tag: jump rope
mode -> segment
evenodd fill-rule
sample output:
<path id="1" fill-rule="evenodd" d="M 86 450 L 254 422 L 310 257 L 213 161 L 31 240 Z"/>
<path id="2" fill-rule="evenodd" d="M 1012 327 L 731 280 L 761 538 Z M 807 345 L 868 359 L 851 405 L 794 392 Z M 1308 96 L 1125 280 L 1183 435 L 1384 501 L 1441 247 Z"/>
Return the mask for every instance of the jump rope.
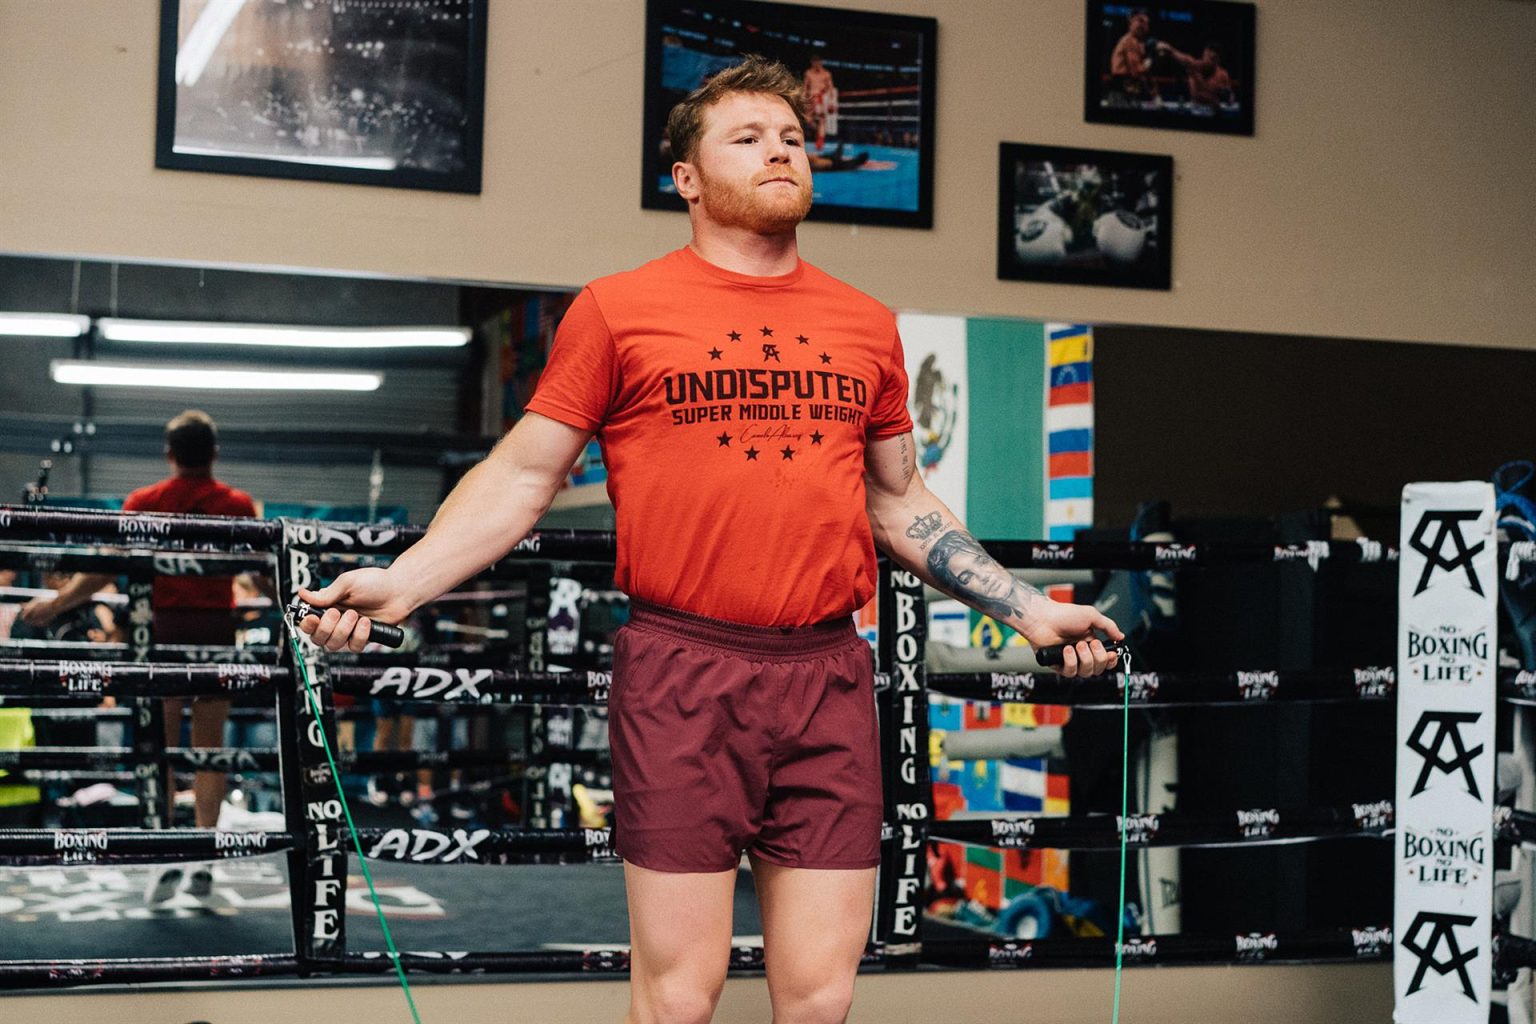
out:
<path id="1" fill-rule="evenodd" d="M 1129 735 L 1130 651 L 1123 642 L 1104 642 L 1105 649 L 1120 655 L 1122 674 L 1122 756 L 1121 809 L 1119 821 L 1119 883 L 1112 1024 L 1119 1024 L 1121 1006 L 1127 866 L 1127 831 L 1130 750 Z M 341 781 L 341 775 L 324 729 L 316 727 L 315 732 L 319 735 L 344 817 L 395 972 L 408 1006 L 413 1024 L 421 1024 L 421 1019 L 397 948 L 383 911 Z M 322 721 L 321 708 L 299 641 L 299 622 L 309 615 L 319 615 L 324 609 L 315 609 L 296 596 L 283 615 L 290 651 L 301 676 L 309 709 L 317 725 Z M 373 622 L 369 639 L 391 647 L 399 646 L 404 636 L 399 627 Z M 1045 668 L 1061 664 L 1064 645 L 1035 648 L 1036 659 Z"/>
<path id="2" fill-rule="evenodd" d="M 1121 807 L 1119 821 L 1119 891 L 1118 896 L 1112 1024 L 1119 1024 L 1122 988 L 1124 928 L 1126 913 L 1127 845 L 1127 827 L 1130 768 L 1129 708 L 1131 651 L 1124 641 L 1104 641 L 1105 650 L 1119 655 L 1121 671 L 1122 749 Z M 1065 645 L 1035 648 L 1036 661 L 1043 667 L 1054 667 L 1063 664 L 1062 655 Z"/>

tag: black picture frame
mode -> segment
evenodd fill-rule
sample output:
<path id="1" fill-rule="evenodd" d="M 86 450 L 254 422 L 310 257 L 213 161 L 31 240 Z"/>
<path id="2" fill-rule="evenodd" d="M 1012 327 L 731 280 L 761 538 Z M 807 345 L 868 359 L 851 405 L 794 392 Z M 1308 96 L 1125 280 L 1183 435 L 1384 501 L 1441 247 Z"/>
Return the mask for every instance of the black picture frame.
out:
<path id="1" fill-rule="evenodd" d="M 1162 0 L 1152 5 L 1118 0 L 1087 0 L 1084 71 L 1084 118 L 1090 122 L 1249 136 L 1254 134 L 1256 82 L 1256 5 L 1232 0 Z M 1116 74 L 1116 50 L 1128 36 L 1136 36 L 1131 21 L 1138 13 L 1147 17 L 1146 36 L 1132 41 L 1151 63 L 1143 75 Z"/>
<path id="2" fill-rule="evenodd" d="M 644 209 L 686 211 L 686 203 L 669 190 L 672 161 L 664 145 L 666 117 L 673 106 L 710 73 L 750 52 L 783 61 L 799 75 L 813 54 L 820 55 L 834 82 L 834 105 L 823 123 L 842 148 L 828 152 L 844 170 L 813 171 L 814 198 L 808 220 L 921 228 L 932 228 L 937 20 L 931 18 L 747 0 L 647 0 L 641 205 Z M 816 154 L 816 138 L 810 138 L 806 147 Z"/>
<path id="3" fill-rule="evenodd" d="M 202 6 L 188 26 L 186 54 L 182 45 L 182 0 L 161 0 L 155 166 L 159 168 L 477 194 L 481 191 L 488 0 L 348 0 L 344 3 L 245 4 L 222 28 L 216 19 L 195 39 L 202 17 L 218 4 Z M 198 70 L 189 83 L 178 84 L 177 59 L 187 54 Z"/>
<path id="4" fill-rule="evenodd" d="M 1165 290 L 1171 289 L 1174 165 L 1171 156 L 1006 142 L 1000 145 L 997 253 L 997 274 L 1000 279 Z"/>

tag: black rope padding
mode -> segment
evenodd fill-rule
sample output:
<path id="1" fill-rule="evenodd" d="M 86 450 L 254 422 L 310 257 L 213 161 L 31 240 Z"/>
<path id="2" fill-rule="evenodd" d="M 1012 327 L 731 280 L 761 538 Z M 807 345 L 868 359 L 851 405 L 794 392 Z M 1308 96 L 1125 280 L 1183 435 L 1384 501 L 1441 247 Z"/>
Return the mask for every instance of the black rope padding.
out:
<path id="1" fill-rule="evenodd" d="M 63 987 L 90 984 L 133 984 L 165 981 L 228 980 L 299 975 L 301 969 L 297 958 L 291 954 L 207 956 L 85 960 L 24 960 L 0 961 L 0 989 Z"/>
<path id="2" fill-rule="evenodd" d="M 419 525 L 386 526 L 333 522 L 314 522 L 315 536 L 313 542 L 306 538 L 299 542 L 306 548 L 319 553 L 350 553 L 362 550 L 380 554 L 398 554 L 425 536 L 428 527 Z M 561 528 L 532 531 L 509 552 L 506 558 L 513 561 L 534 560 L 613 561 L 616 556 L 616 532 Z"/>
<path id="3" fill-rule="evenodd" d="M 103 661 L 142 664 L 132 661 L 132 652 L 128 644 L 33 640 L 0 640 L 0 660 L 42 660 Z M 278 647 L 265 645 L 236 648 L 222 645 L 173 645 L 151 645 L 148 659 L 150 663 L 199 664 L 251 664 L 274 665 L 278 657 Z"/>
<path id="4" fill-rule="evenodd" d="M 1240 705 L 1281 702 L 1395 702 L 1397 690 L 1396 669 L 1391 666 L 1370 666 L 1340 669 L 1262 670 L 1196 673 L 1168 672 L 1130 672 L 1130 705 L 1172 707 Z M 1121 709 L 1124 675 L 1110 675 L 1076 680 L 1049 673 L 1013 672 L 967 673 L 927 673 L 926 680 L 929 690 L 962 699 L 992 702 L 1014 702 L 1102 709 Z M 1536 705 L 1536 671 L 1501 668 L 1498 673 L 1498 696 L 1505 702 Z M 877 689 L 890 686 L 889 676 L 877 675 Z"/>
<path id="5" fill-rule="evenodd" d="M 620 948 L 592 948 L 587 950 L 482 952 L 401 951 L 398 958 L 407 972 L 438 974 L 590 973 L 621 974 L 629 971 L 630 951 Z M 384 951 L 348 954 L 343 964 L 327 965 L 338 973 L 387 973 L 393 971 L 394 957 Z M 763 947 L 738 945 L 731 948 L 728 961 L 729 971 L 761 971 L 765 966 Z M 861 958 L 861 966 L 878 967 L 885 963 L 885 953 L 871 944 Z"/>
<path id="6" fill-rule="evenodd" d="M 1494 813 L 1494 833 L 1496 839 L 1520 845 L 1536 847 L 1536 813 L 1505 807 L 1498 807 Z"/>
<path id="7" fill-rule="evenodd" d="M 1523 968 L 1536 968 L 1536 940 L 1526 937 L 1508 934 L 1496 934 L 1494 938 L 1494 961 L 1495 969 L 1501 971 L 1513 971 Z"/>
<path id="8" fill-rule="evenodd" d="M 1279 844 L 1345 837 L 1384 837 L 1394 824 L 1391 800 L 1339 807 L 1261 808 L 1214 813 L 1171 812 L 1127 815 L 1127 845 L 1133 847 L 1188 847 Z M 1032 815 L 1010 818 L 946 819 L 929 824 L 928 838 L 992 847 L 1023 849 L 1115 850 L 1120 846 L 1119 815 L 1102 814 L 1061 817 Z"/>
<path id="9" fill-rule="evenodd" d="M 611 672 L 539 672 L 505 671 L 482 668 L 390 665 L 386 667 L 330 667 L 326 673 L 334 693 L 397 700 L 468 704 L 606 704 L 611 683 Z"/>
<path id="10" fill-rule="evenodd" d="M 339 751 L 336 758 L 339 769 L 361 773 L 405 772 L 414 770 L 477 767 L 512 768 L 528 772 L 538 771 L 551 764 L 606 765 L 608 751 L 551 749 L 535 760 L 511 751 L 459 749 L 446 751 Z M 0 770 L 106 771 L 135 761 L 133 747 L 77 747 L 55 746 L 0 751 Z M 280 766 L 279 750 L 272 748 L 192 748 L 172 747 L 165 750 L 166 761 L 174 769 L 187 772 L 197 771 L 254 772 L 277 771 Z"/>
<path id="11" fill-rule="evenodd" d="M 1344 669 L 1266 670 L 1194 673 L 1131 672 L 1129 701 L 1132 706 L 1208 706 L 1272 702 L 1389 701 L 1396 696 L 1396 672 L 1390 665 Z M 1122 708 L 1124 674 L 1075 680 L 1048 673 L 1012 672 L 972 673 L 928 673 L 926 679 L 929 690 L 969 700 L 1018 702 L 1091 708 Z"/>
<path id="12" fill-rule="evenodd" d="M 980 542 L 997 561 L 1010 568 L 1076 569 L 1165 570 L 1218 566 L 1270 564 L 1299 564 L 1316 569 L 1325 564 L 1372 564 L 1395 565 L 1399 557 L 1396 547 L 1365 539 L 1358 541 L 1310 541 L 1295 543 L 1221 542 L 1159 543 L 1107 541 L 1071 542 L 984 540 Z"/>
<path id="13" fill-rule="evenodd" d="M 293 834 L 285 832 L 194 830 L 90 829 L 0 829 L 0 863 L 16 866 L 149 863 L 220 860 L 253 856 L 289 850 L 296 843 Z"/>
<path id="14" fill-rule="evenodd" d="M 98 697 L 106 695 L 175 697 L 188 696 L 224 696 L 270 689 L 274 683 L 288 684 L 290 677 L 288 669 L 252 663 L 209 664 L 141 663 L 90 661 L 33 661 L 0 661 L 0 695 L 8 697 Z"/>
<path id="15" fill-rule="evenodd" d="M 358 830 L 359 843 L 352 846 L 367 859 L 439 865 L 489 865 L 576 863 L 618 863 L 619 859 L 613 850 L 611 828 L 548 830 L 526 829 L 493 829 L 363 828 Z"/>
<path id="16" fill-rule="evenodd" d="M 21 545 L 8 541 L 0 541 L 0 568 L 46 572 L 80 572 L 120 574 L 229 577 L 244 572 L 267 574 L 273 571 L 271 554 L 209 552 L 197 551 L 173 552 L 101 547 L 64 548 L 56 545 Z"/>
<path id="17" fill-rule="evenodd" d="M 1358 928 L 1277 932 L 1268 931 L 1223 935 L 1177 934 L 1127 937 L 1123 945 L 1125 966 L 1183 964 L 1248 964 L 1278 962 L 1391 960 L 1393 948 L 1390 926 L 1366 926 Z M 1115 962 L 1114 938 L 999 939 L 932 939 L 922 942 L 921 963 L 965 969 L 1004 968 L 1108 967 Z"/>
<path id="18" fill-rule="evenodd" d="M 401 951 L 399 957 L 402 968 L 410 973 L 443 974 L 594 973 L 599 974 L 626 974 L 629 969 L 629 952 L 624 949 L 594 949 L 587 950 L 507 952 L 461 952 Z M 348 953 L 344 960 L 333 966 L 337 974 L 376 974 L 394 972 L 394 958 L 385 952 Z M 733 949 L 733 967 L 736 954 Z"/>
<path id="19" fill-rule="evenodd" d="M 1528 705 L 1536 705 L 1536 671 L 1504 669 L 1498 671 L 1498 698 L 1509 703 Z"/>
<path id="20" fill-rule="evenodd" d="M 147 541 L 201 541 L 232 545 L 273 545 L 281 538 L 281 524 L 275 520 L 168 513 L 127 512 L 61 507 L 38 508 L 22 505 L 0 504 L 0 536 L 12 534 L 27 536 L 46 535 L 55 533 L 106 539 L 139 545 Z"/>
<path id="21" fill-rule="evenodd" d="M 283 521 L 263 519 L 59 508 L 40 509 L 22 505 L 0 504 L 0 539 L 89 538 L 118 546 L 151 547 L 203 542 L 230 546 L 275 547 L 283 538 Z M 292 541 L 316 552 L 397 554 L 424 537 L 428 527 L 416 525 L 374 524 L 293 519 L 286 521 L 304 534 Z M 509 559 L 539 559 L 612 561 L 616 553 L 616 533 L 609 531 L 556 529 L 533 531 L 509 553 Z"/>

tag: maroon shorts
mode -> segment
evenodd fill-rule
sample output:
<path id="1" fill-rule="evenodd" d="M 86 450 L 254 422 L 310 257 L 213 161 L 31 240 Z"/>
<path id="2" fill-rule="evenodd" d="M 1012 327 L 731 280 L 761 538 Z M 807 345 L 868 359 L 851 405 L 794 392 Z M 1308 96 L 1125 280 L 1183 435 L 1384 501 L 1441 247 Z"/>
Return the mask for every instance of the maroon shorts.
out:
<path id="1" fill-rule="evenodd" d="M 743 850 L 792 868 L 865 869 L 878 865 L 882 816 L 882 791 L 871 652 L 847 619 L 794 629 L 747 626 L 632 602 L 630 621 L 617 633 L 609 712 L 615 807 L 615 850 L 624 860 L 648 869 L 672 872 L 717 872 L 736 868 Z"/>

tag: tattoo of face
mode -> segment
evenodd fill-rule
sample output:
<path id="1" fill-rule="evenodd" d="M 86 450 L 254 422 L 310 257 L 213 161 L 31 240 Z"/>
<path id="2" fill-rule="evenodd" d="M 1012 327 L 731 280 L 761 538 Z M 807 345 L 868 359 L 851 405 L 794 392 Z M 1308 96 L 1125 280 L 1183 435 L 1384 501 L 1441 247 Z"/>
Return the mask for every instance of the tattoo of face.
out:
<path id="1" fill-rule="evenodd" d="M 917 517 L 912 524 L 904 531 L 907 537 L 920 542 L 926 541 L 940 530 L 943 524 L 942 514 L 938 512 L 933 512 L 926 515 Z"/>
<path id="2" fill-rule="evenodd" d="M 987 553 L 969 533 L 960 529 L 952 529 L 939 538 L 927 557 L 927 567 L 940 586 L 961 600 L 998 619 L 1006 619 L 1022 614 L 1031 594 L 1039 594 L 1037 590 L 1020 583 L 1009 572 Z"/>

